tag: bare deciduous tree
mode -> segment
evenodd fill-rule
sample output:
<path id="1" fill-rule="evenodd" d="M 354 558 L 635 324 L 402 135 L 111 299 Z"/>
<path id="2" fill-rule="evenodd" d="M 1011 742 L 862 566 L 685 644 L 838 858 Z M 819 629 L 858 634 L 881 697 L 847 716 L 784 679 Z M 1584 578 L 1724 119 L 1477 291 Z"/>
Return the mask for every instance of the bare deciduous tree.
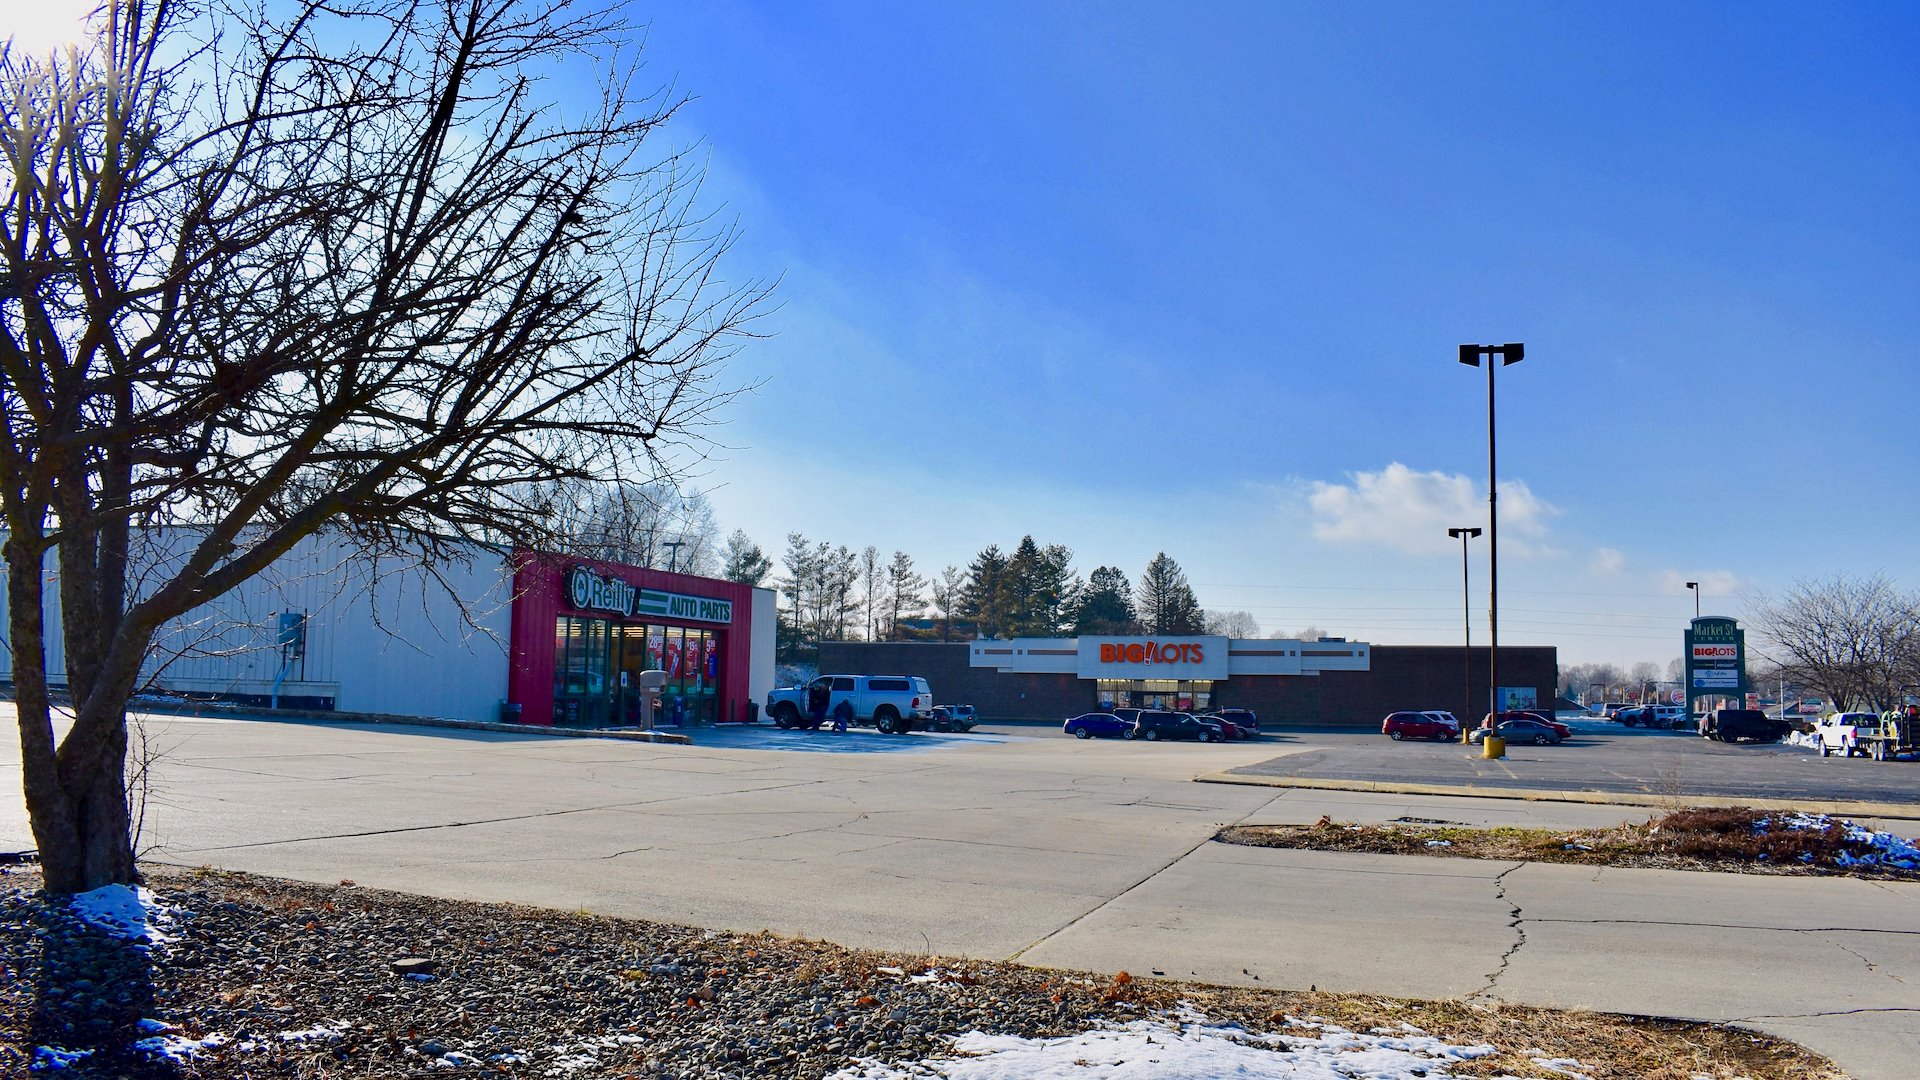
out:
<path id="1" fill-rule="evenodd" d="M 553 539 L 554 484 L 657 476 L 730 395 L 716 367 L 745 335 L 765 290 L 719 276 L 733 234 L 696 209 L 697 170 L 645 142 L 680 102 L 636 92 L 633 48 L 617 12 L 550 0 L 305 0 L 247 12 L 234 5 L 123 0 L 101 6 L 96 37 L 63 57 L 0 56 L 0 152 L 7 156 L 0 208 L 0 508 L 5 514 L 9 615 L 26 798 L 48 888 L 62 893 L 136 879 L 126 793 L 127 700 L 156 629 L 257 573 L 317 530 L 332 529 L 369 550 L 414 556 L 428 566 L 477 538 L 534 545 Z M 56 746 L 46 668 L 43 560 L 56 559 L 74 724 Z M 128 585 L 129 534 L 169 522 L 192 530 L 185 556 L 137 590 Z M 592 65 L 598 91 L 553 104 L 551 77 L 575 79 Z"/>
<path id="2" fill-rule="evenodd" d="M 1828 579 L 1799 581 L 1777 601 L 1762 593 L 1750 599 L 1754 630 L 1771 650 L 1778 667 L 1773 676 L 1819 693 L 1832 707 L 1881 710 L 1894 706 L 1920 677 L 1920 598 L 1900 591 L 1884 574 L 1864 578 L 1836 575 Z"/>
<path id="3" fill-rule="evenodd" d="M 1242 610 L 1226 611 L 1205 610 L 1202 615 L 1205 633 L 1237 639 L 1259 638 L 1261 629 L 1257 620 L 1251 613 Z"/>

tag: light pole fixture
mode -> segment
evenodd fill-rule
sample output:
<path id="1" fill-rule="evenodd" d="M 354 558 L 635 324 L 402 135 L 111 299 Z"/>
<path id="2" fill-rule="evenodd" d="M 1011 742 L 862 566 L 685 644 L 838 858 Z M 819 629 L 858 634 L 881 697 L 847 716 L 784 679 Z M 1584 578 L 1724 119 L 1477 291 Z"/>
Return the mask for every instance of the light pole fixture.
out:
<path id="1" fill-rule="evenodd" d="M 1692 591 L 1695 602 L 1696 612 L 1696 619 L 1700 617 L 1700 590 L 1698 582 L 1690 581 L 1684 584 L 1688 590 Z"/>
<path id="2" fill-rule="evenodd" d="M 686 542 L 683 540 L 662 541 L 661 546 L 668 549 L 670 561 L 669 572 L 676 572 L 677 562 L 677 550 Z"/>
<path id="3" fill-rule="evenodd" d="M 1470 646 L 1470 590 L 1468 568 L 1468 541 L 1481 535 L 1482 529 L 1475 527 L 1448 528 L 1448 536 L 1460 539 L 1462 546 L 1463 588 L 1463 702 L 1469 716 L 1471 711 Z M 1461 726 L 1462 740 L 1466 741 L 1470 729 L 1464 717 Z"/>
<path id="4" fill-rule="evenodd" d="M 1458 349 L 1459 363 L 1480 368 L 1484 357 L 1487 374 L 1489 490 L 1489 623 L 1490 631 L 1489 686 L 1490 712 L 1496 724 L 1500 709 L 1497 673 L 1497 490 L 1495 404 L 1495 368 L 1520 362 L 1524 357 L 1524 343 L 1515 342 L 1499 345 L 1461 344 Z M 1500 357 L 1501 363 L 1494 363 L 1494 357 Z"/>

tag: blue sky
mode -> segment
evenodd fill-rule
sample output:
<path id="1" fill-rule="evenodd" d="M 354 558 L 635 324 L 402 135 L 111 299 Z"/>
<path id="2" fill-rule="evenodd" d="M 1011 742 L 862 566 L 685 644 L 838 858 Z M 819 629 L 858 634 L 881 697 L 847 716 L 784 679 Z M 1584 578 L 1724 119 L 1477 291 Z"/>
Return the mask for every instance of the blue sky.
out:
<path id="1" fill-rule="evenodd" d="M 785 533 L 912 554 L 927 572 L 1027 534 L 1073 548 L 1080 572 L 1114 563 L 1134 577 L 1157 550 L 1181 562 L 1206 607 L 1250 610 L 1269 632 L 1312 626 L 1385 644 L 1460 640 L 1460 549 L 1445 527 L 1485 524 L 1485 376 L 1455 362 L 1459 342 L 1526 341 L 1529 360 L 1500 372 L 1502 642 L 1559 645 L 1563 662 L 1669 660 L 1693 605 L 1681 581 L 1705 581 L 1707 612 L 1742 615 L 1747 597 L 1813 576 L 1885 572 L 1911 587 L 1920 255 L 1914 193 L 1920 190 L 1920 9 L 1910 5 L 828 4 L 631 5 L 647 36 L 648 73 L 695 96 L 663 137 L 709 161 L 708 199 L 743 227 L 732 273 L 781 279 L 776 308 L 734 370 L 762 387 L 730 411 L 721 451 L 698 478 L 722 518 L 777 554 Z M 1485 540 L 1472 548 L 1474 640 L 1485 642 Z"/>

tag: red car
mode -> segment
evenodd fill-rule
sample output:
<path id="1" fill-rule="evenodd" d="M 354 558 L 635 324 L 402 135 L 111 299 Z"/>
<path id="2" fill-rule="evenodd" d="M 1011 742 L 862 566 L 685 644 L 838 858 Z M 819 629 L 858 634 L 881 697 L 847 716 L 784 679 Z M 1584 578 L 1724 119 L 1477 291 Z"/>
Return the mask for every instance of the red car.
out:
<path id="1" fill-rule="evenodd" d="M 1543 713 L 1535 711 L 1508 711 L 1500 714 L 1499 722 L 1504 723 L 1515 720 L 1526 720 L 1541 724 L 1551 728 L 1563 739 L 1571 737 L 1572 731 L 1569 725 L 1558 721 Z M 1492 726 L 1492 714 L 1488 714 L 1479 726 L 1484 729 Z"/>
<path id="2" fill-rule="evenodd" d="M 1254 733 L 1228 716 L 1216 713 L 1203 715 L 1200 719 L 1219 725 L 1222 729 L 1226 740 L 1244 740 L 1252 738 Z"/>
<path id="3" fill-rule="evenodd" d="M 1383 722 L 1382 732 L 1395 741 L 1410 739 L 1426 739 L 1438 741 L 1451 741 L 1459 738 L 1459 728 L 1442 717 L 1430 712 L 1400 711 L 1388 715 Z"/>

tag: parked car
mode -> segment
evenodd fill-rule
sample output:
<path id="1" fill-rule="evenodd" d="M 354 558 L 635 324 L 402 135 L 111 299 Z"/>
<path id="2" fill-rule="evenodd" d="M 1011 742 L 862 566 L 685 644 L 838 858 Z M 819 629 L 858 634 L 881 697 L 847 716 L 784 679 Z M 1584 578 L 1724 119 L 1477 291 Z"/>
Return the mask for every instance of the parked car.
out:
<path id="1" fill-rule="evenodd" d="M 973 705 L 942 705 L 933 707 L 929 715 L 927 723 L 928 729 L 937 732 L 965 732 L 970 730 L 977 724 L 977 716 Z"/>
<path id="2" fill-rule="evenodd" d="M 1449 741 L 1459 738 L 1459 728 L 1457 722 L 1452 722 L 1449 715 L 1426 711 L 1399 711 L 1390 714 L 1383 720 L 1382 733 L 1394 740 L 1421 739 L 1440 741 Z"/>
<path id="3" fill-rule="evenodd" d="M 1198 716 L 1201 721 L 1215 724 L 1222 728 L 1224 738 L 1229 741 L 1249 739 L 1253 737 L 1254 732 L 1242 727 L 1235 721 L 1215 712 Z"/>
<path id="4" fill-rule="evenodd" d="M 1651 707 L 1645 722 L 1646 726 L 1663 729 L 1678 729 L 1691 726 L 1690 719 L 1684 707 L 1677 705 L 1656 705 Z"/>
<path id="5" fill-rule="evenodd" d="M 1100 737 L 1130 737 L 1133 721 L 1123 719 L 1111 712 L 1092 712 L 1069 718 L 1063 722 L 1063 731 L 1081 739 Z"/>
<path id="6" fill-rule="evenodd" d="M 1191 714 L 1152 710 L 1143 710 L 1126 737 L 1155 741 L 1167 739 L 1194 739 L 1204 742 L 1222 741 L 1225 737 L 1223 729 L 1219 725 L 1203 721 Z"/>
<path id="7" fill-rule="evenodd" d="M 1818 720 L 1814 732 L 1820 756 L 1825 757 L 1837 753 L 1850 757 L 1858 754 L 1870 756 L 1873 738 L 1881 734 L 1882 722 L 1878 714 L 1863 712 L 1843 712 L 1825 716 Z"/>
<path id="8" fill-rule="evenodd" d="M 1535 745 L 1556 745 L 1564 741 L 1565 736 L 1533 716 L 1519 717 L 1512 713 L 1503 713 L 1502 717 L 1516 717 L 1502 720 L 1497 726 L 1490 729 L 1484 726 L 1473 730 L 1468 736 L 1473 743 L 1482 743 L 1490 730 L 1509 743 L 1531 743 Z"/>
<path id="9" fill-rule="evenodd" d="M 785 728 L 816 728 L 821 725 L 809 708 L 809 691 L 820 690 L 827 694 L 825 716 L 832 717 L 845 704 L 849 707 L 853 724 L 872 724 L 883 734 L 907 733 L 924 726 L 934 702 L 927 681 L 919 677 L 892 675 L 821 675 L 804 686 L 774 689 L 768 696 L 768 711 L 778 727 Z"/>
<path id="10" fill-rule="evenodd" d="M 1230 722 L 1247 733 L 1251 736 L 1257 736 L 1260 731 L 1258 723 L 1257 714 L 1251 710 L 1236 708 L 1219 709 L 1209 715 Z"/>
<path id="11" fill-rule="evenodd" d="M 1523 720 L 1544 726 L 1554 731 L 1561 740 L 1571 738 L 1572 732 L 1570 726 L 1539 712 L 1527 710 L 1514 710 L 1501 713 L 1499 718 L 1501 723 Z M 1484 729 L 1493 725 L 1493 714 L 1488 714 L 1481 722 L 1480 728 Z"/>
<path id="12" fill-rule="evenodd" d="M 1786 735 L 1789 725 L 1782 721 L 1768 717 L 1758 709 L 1719 709 L 1699 720 L 1698 731 L 1702 737 L 1732 743 L 1744 738 L 1766 743 L 1777 742 Z"/>

